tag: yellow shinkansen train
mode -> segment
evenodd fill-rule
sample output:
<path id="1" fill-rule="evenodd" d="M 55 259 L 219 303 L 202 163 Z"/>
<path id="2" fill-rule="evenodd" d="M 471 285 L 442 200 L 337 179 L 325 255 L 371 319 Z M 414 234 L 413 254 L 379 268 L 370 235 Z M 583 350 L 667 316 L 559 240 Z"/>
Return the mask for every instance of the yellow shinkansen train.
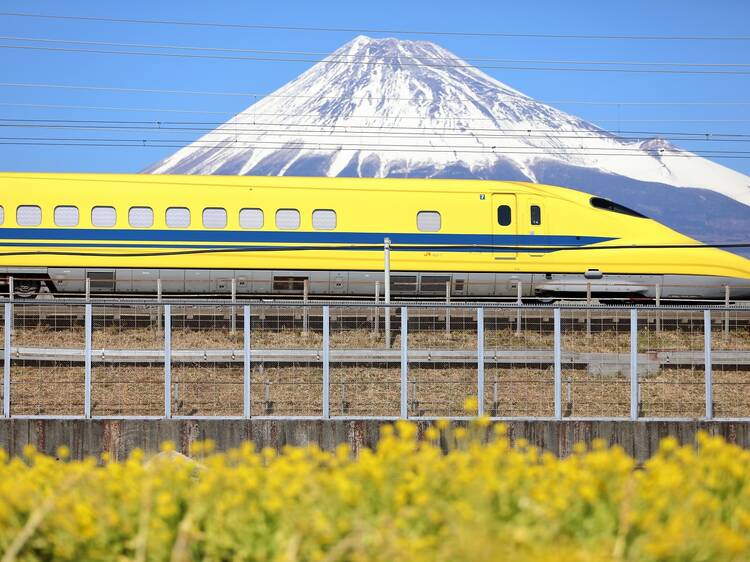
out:
<path id="1" fill-rule="evenodd" d="M 239 295 L 300 294 L 306 280 L 310 295 L 374 295 L 376 281 L 384 282 L 384 239 L 391 240 L 391 292 L 397 296 L 445 295 L 447 283 L 453 296 L 471 298 L 516 296 L 519 285 L 524 296 L 554 297 L 584 294 L 590 285 L 594 296 L 653 298 L 659 286 L 664 298 L 720 298 L 729 284 L 734 298 L 750 297 L 750 261 L 725 251 L 705 246 L 621 205 L 580 191 L 522 182 L 460 180 L 63 174 L 7 173 L 0 175 L 0 278 L 13 277 L 17 296 L 33 296 L 45 286 L 52 292 L 83 291 L 88 277 L 91 290 L 111 293 L 152 292 L 158 278 L 165 293 L 229 292 L 233 278 Z"/>

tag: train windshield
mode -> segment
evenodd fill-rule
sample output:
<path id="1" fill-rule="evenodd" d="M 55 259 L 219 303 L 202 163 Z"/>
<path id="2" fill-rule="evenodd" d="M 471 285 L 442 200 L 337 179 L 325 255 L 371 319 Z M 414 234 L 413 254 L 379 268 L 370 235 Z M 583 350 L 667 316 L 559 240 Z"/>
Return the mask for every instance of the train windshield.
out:
<path id="1" fill-rule="evenodd" d="M 627 215 L 640 218 L 649 218 L 644 215 L 627 207 L 606 199 L 597 197 L 593 197 L 590 201 L 592 206 L 595 208 L 609 211 Z"/>

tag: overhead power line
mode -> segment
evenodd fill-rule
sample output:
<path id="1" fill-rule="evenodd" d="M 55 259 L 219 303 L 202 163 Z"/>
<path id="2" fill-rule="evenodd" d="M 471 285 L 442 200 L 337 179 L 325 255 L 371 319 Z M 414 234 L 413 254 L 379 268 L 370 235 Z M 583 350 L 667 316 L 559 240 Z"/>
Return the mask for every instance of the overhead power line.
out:
<path id="1" fill-rule="evenodd" d="M 210 141 L 186 139 L 156 139 L 57 137 L 8 137 L 0 136 L 0 144 L 7 144 L 33 146 L 102 146 L 164 148 L 184 148 L 188 144 L 195 148 L 227 148 L 250 149 L 262 148 L 278 150 L 303 150 L 328 153 L 340 151 L 412 152 L 419 153 L 480 154 L 502 156 L 506 154 L 521 155 L 607 156 L 636 157 L 648 157 L 653 156 L 643 149 L 615 148 L 602 149 L 567 147 L 563 149 L 552 147 L 509 147 L 499 146 L 485 147 L 447 146 L 442 147 L 407 144 L 351 143 L 347 145 L 342 143 L 308 142 L 300 141 L 281 143 L 277 141 L 256 140 L 251 143 L 239 141 Z M 675 154 L 670 152 L 660 154 L 661 157 L 678 158 L 695 158 L 704 155 L 711 158 L 740 159 L 750 159 L 750 151 L 713 151 L 709 150 Z"/>
<path id="2" fill-rule="evenodd" d="M 0 127 L 11 128 L 37 128 L 74 130 L 129 131 L 177 131 L 224 134 L 264 134 L 268 133 L 286 135 L 294 133 L 310 136 L 384 136 L 420 138 L 510 138 L 533 139 L 573 139 L 590 140 L 600 138 L 601 134 L 594 130 L 526 129 L 509 129 L 475 128 L 470 130 L 460 127 L 419 127 L 376 125 L 325 125 L 309 123 L 281 123 L 265 122 L 245 123 L 194 121 L 85 120 L 0 118 Z M 710 142 L 750 142 L 750 134 L 713 134 L 648 131 L 648 136 L 642 131 L 636 136 L 628 136 L 630 132 L 619 133 L 618 139 L 637 141 L 655 137 L 664 140 Z"/>
<path id="3" fill-rule="evenodd" d="M 101 91 L 127 93 L 143 93 L 185 95 L 196 95 L 253 98 L 308 99 L 339 99 L 339 96 L 325 96 L 305 94 L 288 94 L 253 92 L 199 90 L 192 90 L 106 86 L 63 84 L 8 82 L 0 82 L 0 87 L 6 87 L 95 91 Z M 544 105 L 559 104 L 585 105 L 626 106 L 684 106 L 750 106 L 750 100 L 680 101 L 607 101 L 585 100 L 536 100 L 522 94 L 496 93 L 494 97 L 512 100 L 527 100 Z M 414 97 L 378 96 L 376 100 L 403 101 L 413 101 Z M 353 96 L 347 99 L 356 100 L 370 100 L 370 96 Z M 470 100 L 464 97 L 456 97 L 455 99 Z M 160 109 L 154 111 L 172 111 L 168 109 Z M 204 112 L 217 114 L 220 112 Z"/>
<path id="4" fill-rule="evenodd" d="M 319 59 L 252 56 L 195 54 L 97 49 L 34 46 L 28 45 L 0 45 L 0 49 L 6 49 L 93 54 L 139 56 L 196 59 L 272 62 L 292 62 L 378 66 L 390 66 L 396 64 L 392 62 L 372 61 L 352 61 L 332 60 L 328 58 Z M 441 64 L 428 64 L 416 62 L 399 62 L 397 66 L 404 67 L 478 69 L 544 72 L 620 73 L 687 75 L 749 75 L 750 71 L 738 70 L 704 70 L 624 68 L 597 68 L 491 65 Z"/>
<path id="5" fill-rule="evenodd" d="M 81 119 L 42 119 L 0 118 L 0 123 L 4 123 L 8 126 L 43 125 L 48 124 L 106 126 L 150 125 L 149 129 L 158 130 L 168 129 L 168 125 L 206 125 L 212 127 L 207 129 L 196 128 L 196 130 L 214 131 L 219 126 L 225 132 L 283 131 L 285 129 L 273 129 L 269 127 L 303 127 L 320 129 L 326 132 L 339 129 L 358 133 L 363 132 L 375 132 L 379 134 L 384 130 L 413 132 L 434 131 L 438 133 L 456 131 L 468 133 L 491 133 L 507 136 L 530 136 L 537 134 L 559 138 L 559 135 L 574 135 L 578 132 L 577 138 L 590 138 L 609 132 L 583 128 L 573 129 L 505 128 L 473 127 L 469 130 L 464 127 L 435 127 L 373 124 L 357 125 L 346 125 L 342 124 L 324 125 L 313 123 L 266 122 L 196 121 L 145 121 L 123 120 Z M 750 134 L 732 133 L 626 130 L 617 135 L 634 135 L 634 139 L 674 136 L 676 140 L 714 140 L 750 138 Z M 282 114 L 286 117 L 299 117 L 293 114 Z M 193 130 L 188 127 L 180 130 Z"/>
<path id="6" fill-rule="evenodd" d="M 53 44 L 99 46 L 125 48 L 154 49 L 187 51 L 245 53 L 273 55 L 289 55 L 325 57 L 333 62 L 400 61 L 402 56 L 378 56 L 344 53 L 295 50 L 279 50 L 173 45 L 113 42 L 13 36 L 0 36 L 0 40 L 4 40 Z M 717 68 L 750 67 L 750 63 L 709 63 L 646 61 L 552 59 L 516 59 L 445 56 L 438 57 L 419 54 L 412 57 L 420 62 L 425 61 L 446 61 L 457 64 L 445 65 L 463 68 L 467 66 L 461 63 L 468 61 L 522 64 L 562 64 L 585 65 L 657 66 L 696 67 Z"/>
<path id="7" fill-rule="evenodd" d="M 422 30 L 386 28 L 324 27 L 302 26 L 289 26 L 266 24 L 253 24 L 214 22 L 204 22 L 164 19 L 111 18 L 107 17 L 81 16 L 19 12 L 0 12 L 0 16 L 58 20 L 101 22 L 124 24 L 165 25 L 211 28 L 317 32 L 346 33 L 366 33 L 433 36 L 481 37 L 510 38 L 559 39 L 660 41 L 750 41 L 750 36 L 738 35 L 673 35 L 615 34 L 566 34 L 502 32 L 477 32 L 434 30 Z"/>

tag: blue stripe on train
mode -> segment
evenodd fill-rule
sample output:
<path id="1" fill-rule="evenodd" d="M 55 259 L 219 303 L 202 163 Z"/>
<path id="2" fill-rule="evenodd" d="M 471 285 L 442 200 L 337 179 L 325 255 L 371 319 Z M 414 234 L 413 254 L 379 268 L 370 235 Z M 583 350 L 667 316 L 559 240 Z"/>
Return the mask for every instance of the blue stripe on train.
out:
<path id="1" fill-rule="evenodd" d="M 395 233 L 323 232 L 236 231 L 123 229 L 0 228 L 0 239 L 58 241 L 62 240 L 93 241 L 175 242 L 254 243 L 310 243 L 333 244 L 382 244 L 385 237 L 389 237 L 394 245 L 423 244 L 428 245 L 492 245 L 517 246 L 580 246 L 615 240 L 611 237 L 563 235 L 513 235 L 471 234 Z"/>

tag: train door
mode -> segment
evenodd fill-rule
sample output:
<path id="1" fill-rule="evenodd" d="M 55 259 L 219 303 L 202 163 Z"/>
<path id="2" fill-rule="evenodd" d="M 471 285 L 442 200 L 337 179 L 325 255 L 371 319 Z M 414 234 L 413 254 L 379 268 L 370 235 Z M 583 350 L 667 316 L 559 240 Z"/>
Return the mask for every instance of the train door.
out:
<path id="1" fill-rule="evenodd" d="M 496 260 L 514 260 L 518 252 L 511 248 L 517 247 L 518 220 L 515 194 L 493 194 L 492 199 L 493 217 L 492 215 L 493 229 L 492 227 L 494 252 Z"/>

